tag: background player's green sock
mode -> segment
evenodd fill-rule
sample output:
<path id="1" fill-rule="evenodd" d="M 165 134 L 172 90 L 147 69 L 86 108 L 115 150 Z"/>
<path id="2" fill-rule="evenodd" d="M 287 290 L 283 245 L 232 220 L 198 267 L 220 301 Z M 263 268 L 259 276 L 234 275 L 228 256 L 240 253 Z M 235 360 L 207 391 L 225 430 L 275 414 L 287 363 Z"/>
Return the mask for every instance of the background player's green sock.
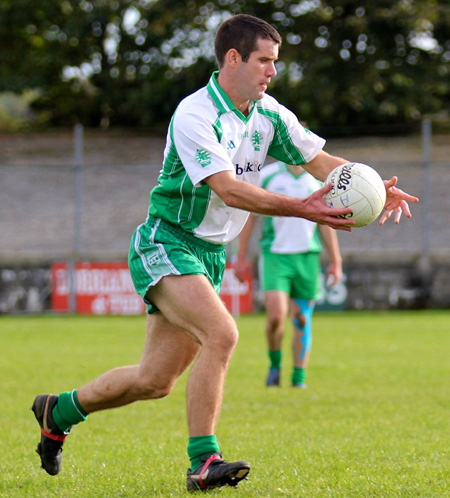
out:
<path id="1" fill-rule="evenodd" d="M 292 375 L 292 384 L 303 384 L 306 378 L 306 370 L 307 369 L 303 368 L 294 367 Z"/>
<path id="2" fill-rule="evenodd" d="M 88 415 L 79 403 L 77 395 L 77 390 L 66 392 L 64 392 L 59 395 L 57 403 L 53 409 L 52 414 L 54 420 L 59 429 L 64 432 L 68 432 L 72 426 L 87 419 Z"/>
<path id="3" fill-rule="evenodd" d="M 270 351 L 268 352 L 270 363 L 270 368 L 273 369 L 280 369 L 281 365 L 282 355 L 281 349 L 277 351 Z"/>
<path id="4" fill-rule="evenodd" d="M 195 470 L 201 463 L 201 457 L 204 455 L 209 455 L 216 452 L 220 452 L 219 446 L 215 435 L 206 435 L 204 436 L 200 436 L 190 437 L 187 450 L 191 463 L 191 470 Z"/>

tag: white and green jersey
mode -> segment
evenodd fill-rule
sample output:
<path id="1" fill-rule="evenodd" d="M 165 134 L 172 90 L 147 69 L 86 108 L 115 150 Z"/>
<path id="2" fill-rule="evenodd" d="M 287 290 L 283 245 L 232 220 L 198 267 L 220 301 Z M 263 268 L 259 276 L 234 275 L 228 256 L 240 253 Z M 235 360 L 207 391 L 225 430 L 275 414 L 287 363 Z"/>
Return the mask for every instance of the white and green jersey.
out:
<path id="1" fill-rule="evenodd" d="M 313 252 L 320 252 L 322 247 L 317 224 L 303 218 L 287 217 L 264 217 L 260 245 L 263 251 L 279 254 L 291 254 Z M 298 175 L 293 174 L 282 161 L 265 166 L 260 179 L 260 186 L 268 191 L 300 199 L 308 197 L 323 185 L 305 170 Z"/>
<path id="2" fill-rule="evenodd" d="M 176 224 L 200 238 L 214 243 L 225 244 L 238 236 L 248 217 L 248 212 L 227 206 L 202 180 L 221 171 L 233 171 L 238 179 L 255 185 L 259 184 L 260 171 L 268 155 L 290 164 L 304 164 L 312 160 L 323 147 L 325 141 L 300 125 L 295 115 L 268 95 L 251 104 L 248 117 L 238 110 L 217 83 L 217 71 L 211 77 L 207 85 L 181 101 L 172 118 L 168 131 L 163 166 L 156 187 L 151 191 L 149 214 Z"/>

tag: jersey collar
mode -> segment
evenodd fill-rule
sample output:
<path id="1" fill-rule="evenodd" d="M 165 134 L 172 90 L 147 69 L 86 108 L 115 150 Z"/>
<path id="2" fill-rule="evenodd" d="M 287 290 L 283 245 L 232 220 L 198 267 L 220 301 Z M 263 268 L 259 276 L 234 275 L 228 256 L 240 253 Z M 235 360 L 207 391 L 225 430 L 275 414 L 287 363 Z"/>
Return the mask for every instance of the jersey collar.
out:
<path id="1" fill-rule="evenodd" d="M 211 97 L 221 113 L 234 112 L 239 118 L 245 122 L 249 119 L 253 112 L 256 106 L 256 102 L 253 102 L 249 105 L 251 106 L 248 117 L 246 116 L 239 110 L 235 106 L 231 100 L 228 96 L 222 89 L 218 83 L 217 78 L 219 71 L 215 71 L 211 76 L 209 81 L 207 85 L 207 89 Z"/>
<path id="2" fill-rule="evenodd" d="M 281 161 L 279 161 L 279 164 L 280 170 L 285 172 L 296 179 L 298 179 L 303 176 L 307 172 L 304 170 L 298 174 L 293 173 L 287 166 L 287 164 Z"/>

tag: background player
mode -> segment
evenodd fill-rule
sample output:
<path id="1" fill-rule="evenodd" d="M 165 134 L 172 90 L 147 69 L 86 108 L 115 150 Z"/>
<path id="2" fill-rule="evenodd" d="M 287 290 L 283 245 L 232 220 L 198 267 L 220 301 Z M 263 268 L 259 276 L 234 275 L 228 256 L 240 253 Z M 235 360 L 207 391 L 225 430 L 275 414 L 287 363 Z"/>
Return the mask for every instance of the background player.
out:
<path id="1" fill-rule="evenodd" d="M 319 295 L 320 253 L 324 244 L 330 262 L 325 279 L 332 286 L 340 281 L 342 274 L 342 261 L 336 232 L 328 226 L 318 225 L 302 218 L 264 217 L 260 245 L 262 251 L 261 280 L 261 287 L 264 292 L 265 308 L 267 314 L 266 325 L 266 335 L 270 365 L 269 372 L 266 382 L 266 386 L 279 386 L 282 360 L 282 341 L 284 336 L 286 319 L 290 311 L 293 325 L 292 347 L 293 355 L 292 386 L 305 388 L 306 368 L 309 361 L 312 338 L 312 317 L 316 299 Z M 260 179 L 260 186 L 266 190 L 303 199 L 323 186 L 301 167 L 278 162 L 268 165 L 263 169 Z M 243 281 L 245 273 L 252 266 L 247 258 L 250 239 L 254 229 L 256 216 L 251 214 L 239 238 L 239 247 L 234 268 L 237 277 Z"/>

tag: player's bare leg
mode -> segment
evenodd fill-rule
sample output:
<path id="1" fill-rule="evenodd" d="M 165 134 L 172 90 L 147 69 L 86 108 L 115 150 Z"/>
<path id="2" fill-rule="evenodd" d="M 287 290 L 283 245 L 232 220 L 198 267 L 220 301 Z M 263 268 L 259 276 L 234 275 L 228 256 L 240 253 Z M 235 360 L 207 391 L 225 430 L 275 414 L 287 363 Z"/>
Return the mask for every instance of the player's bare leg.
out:
<path id="1" fill-rule="evenodd" d="M 150 299 L 175 326 L 184 330 L 191 337 L 201 345 L 201 350 L 189 377 L 187 389 L 187 406 L 189 431 L 191 436 L 196 436 L 214 433 L 221 406 L 225 377 L 233 351 L 238 339 L 238 333 L 235 322 L 216 293 L 208 280 L 202 275 L 167 276 L 153 289 L 149 293 Z"/>
<path id="2" fill-rule="evenodd" d="M 246 461 L 228 462 L 223 460 L 215 436 L 215 430 L 222 402 L 224 382 L 229 363 L 238 338 L 238 333 L 235 322 L 207 279 L 202 275 L 185 275 L 165 278 L 149 294 L 149 298 L 173 324 L 183 330 L 201 344 L 201 349 L 188 380 L 187 391 L 187 415 L 190 438 L 189 437 L 188 453 L 191 460 L 191 467 L 187 474 L 187 487 L 189 491 L 203 490 L 225 485 L 237 486 L 238 482 L 247 477 L 250 467 Z"/>
<path id="3" fill-rule="evenodd" d="M 294 387 L 305 388 L 306 370 L 309 361 L 312 339 L 312 317 L 315 303 L 314 300 L 298 299 L 293 299 L 291 303 L 291 315 L 293 326 L 292 346 L 294 367 L 292 377 L 292 384 Z"/>
<path id="4" fill-rule="evenodd" d="M 304 352 L 304 347 L 303 345 L 305 332 L 300 330 L 294 327 L 292 339 L 292 345 L 293 359 L 294 367 L 306 369 L 308 365 L 309 361 L 310 351 Z"/>
<path id="5" fill-rule="evenodd" d="M 87 413 L 118 407 L 140 400 L 161 398 L 169 394 L 178 378 L 192 362 L 201 347 L 194 340 L 168 322 L 162 314 L 156 313 L 147 317 L 147 329 L 145 346 L 140 364 L 116 368 L 106 373 L 78 390 L 78 400 Z"/>
<path id="6" fill-rule="evenodd" d="M 113 369 L 78 390 L 63 393 L 58 396 L 49 394 L 38 395 L 33 402 L 32 409 L 41 428 L 41 438 L 37 448 L 42 467 L 51 475 L 56 475 L 61 471 L 62 459 L 62 446 L 73 425 L 86 419 L 88 414 L 96 411 L 125 405 L 138 400 L 157 398 L 167 395 L 171 390 L 176 380 L 192 361 L 201 347 L 193 339 L 171 325 L 160 315 L 148 316 L 146 340 L 143 356 L 140 364 Z"/>
<path id="7" fill-rule="evenodd" d="M 270 290 L 265 292 L 265 306 L 267 315 L 266 324 L 266 336 L 269 352 L 270 366 L 268 375 L 266 382 L 266 386 L 279 386 L 280 382 L 281 356 L 281 352 L 282 340 L 284 335 L 286 318 L 288 314 L 289 302 L 289 296 L 285 292 L 276 290 Z"/>
<path id="8" fill-rule="evenodd" d="M 265 306 L 267 315 L 266 326 L 266 332 L 267 342 L 270 350 L 279 350 L 281 347 L 284 331 L 285 321 L 288 314 L 289 302 L 289 296 L 284 292 L 275 290 L 265 291 Z"/>

